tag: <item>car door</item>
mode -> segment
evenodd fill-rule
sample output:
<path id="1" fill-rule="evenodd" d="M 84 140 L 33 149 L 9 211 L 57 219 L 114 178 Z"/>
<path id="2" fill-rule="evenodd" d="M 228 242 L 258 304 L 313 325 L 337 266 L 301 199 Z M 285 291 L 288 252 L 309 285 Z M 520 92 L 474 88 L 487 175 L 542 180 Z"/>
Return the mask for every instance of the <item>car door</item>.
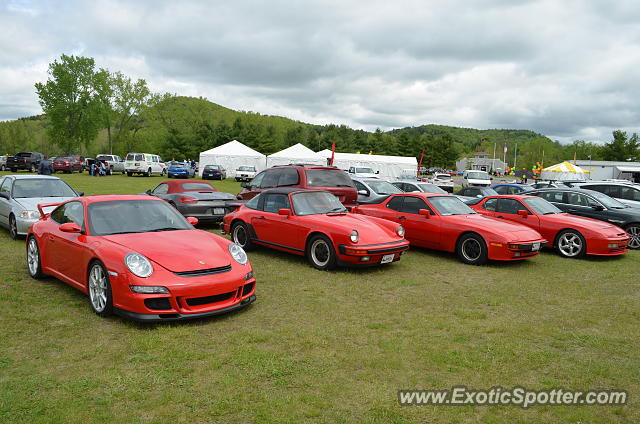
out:
<path id="1" fill-rule="evenodd" d="M 492 199 L 497 201 L 494 217 L 507 220 L 538 230 L 540 226 L 538 217 L 530 212 L 525 205 L 522 204 L 519 200 L 506 198 Z M 526 217 L 519 214 L 519 211 L 524 211 L 528 214 Z"/>
<path id="2" fill-rule="evenodd" d="M 13 179 L 8 177 L 4 177 L 0 183 L 0 192 L 5 193 L 8 198 L 0 197 L 0 225 L 8 228 L 9 215 L 11 211 L 11 202 L 10 198 L 11 194 L 11 190 Z"/>
<path id="3" fill-rule="evenodd" d="M 589 196 L 582 193 L 572 192 L 566 192 L 566 198 L 568 206 L 567 212 L 575 215 L 599 219 L 603 219 L 603 215 L 602 211 L 606 209 L 602 204 Z M 602 208 L 598 211 L 593 207 Z"/>
<path id="4" fill-rule="evenodd" d="M 259 207 L 260 211 L 256 211 L 251 218 L 251 223 L 259 240 L 282 247 L 299 248 L 300 246 L 296 237 L 300 232 L 297 224 L 303 217 L 296 218 L 277 214 L 280 209 L 292 209 L 287 194 L 275 193 L 265 195 L 261 195 L 261 204 Z"/>
<path id="5" fill-rule="evenodd" d="M 384 209 L 380 208 L 375 208 L 379 211 L 379 217 L 393 221 L 403 225 L 405 229 L 405 238 L 415 245 L 425 247 L 432 247 L 435 243 L 431 241 L 432 238 L 427 229 L 430 219 L 418 213 L 419 209 L 424 209 L 433 210 L 422 199 L 415 196 L 403 195 L 397 195 L 388 201 Z"/>
<path id="6" fill-rule="evenodd" d="M 571 206 L 567 203 L 565 193 L 561 191 L 551 190 L 546 190 L 534 194 L 544 199 L 551 203 L 560 209 L 562 211 L 567 213 Z"/>
<path id="7" fill-rule="evenodd" d="M 59 230 L 61 224 L 72 222 L 78 224 L 84 231 L 84 209 L 82 203 L 78 201 L 72 201 L 64 204 L 55 209 L 51 214 L 50 219 L 56 224 L 51 231 L 46 236 L 46 251 L 49 257 L 49 264 L 73 285 L 83 289 L 86 275 L 86 270 L 84 257 L 88 254 L 87 243 L 87 236 L 79 233 L 68 233 Z"/>

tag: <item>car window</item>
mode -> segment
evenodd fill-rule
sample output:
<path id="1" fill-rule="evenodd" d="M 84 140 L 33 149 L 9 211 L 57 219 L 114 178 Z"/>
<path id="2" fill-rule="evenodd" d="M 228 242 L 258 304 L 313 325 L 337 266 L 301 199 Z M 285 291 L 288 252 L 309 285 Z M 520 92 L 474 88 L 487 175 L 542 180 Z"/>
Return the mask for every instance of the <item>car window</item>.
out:
<path id="1" fill-rule="evenodd" d="M 545 191 L 543 192 L 537 193 L 536 195 L 550 202 L 563 203 L 565 203 L 563 197 L 563 192 L 553 191 Z"/>
<path id="2" fill-rule="evenodd" d="M 259 207 L 260 195 L 256 195 L 258 196 L 255 196 L 247 202 L 245 204 L 246 207 L 250 209 L 257 210 L 258 210 Z"/>
<path id="3" fill-rule="evenodd" d="M 285 168 L 278 170 L 279 176 L 277 186 L 280 187 L 287 186 L 291 186 L 299 184 L 299 178 L 297 169 L 293 168 Z"/>
<path id="4" fill-rule="evenodd" d="M 279 209 L 290 209 L 290 206 L 288 196 L 284 194 L 267 194 L 264 201 L 263 206 L 263 210 L 266 212 L 276 213 L 277 215 Z"/>
<path id="5" fill-rule="evenodd" d="M 620 198 L 628 200 L 636 201 L 640 201 L 640 190 L 636 188 L 632 187 L 621 187 L 621 193 Z"/>
<path id="6" fill-rule="evenodd" d="M 493 198 L 486 201 L 483 206 L 484 209 L 490 211 L 496 211 L 497 204 L 499 199 Z"/>
<path id="7" fill-rule="evenodd" d="M 153 190 L 153 194 L 167 194 L 169 186 L 167 186 L 169 185 L 164 183 L 159 185 Z"/>
<path id="8" fill-rule="evenodd" d="M 308 169 L 305 170 L 307 186 L 312 187 L 354 187 L 351 178 L 343 170 L 327 169 Z"/>
<path id="9" fill-rule="evenodd" d="M 279 176 L 277 172 L 279 170 L 269 170 L 265 172 L 263 176 L 262 183 L 260 184 L 260 188 L 269 188 L 276 187 L 278 182 Z"/>
<path id="10" fill-rule="evenodd" d="M 506 194 L 506 190 L 508 186 L 498 186 L 493 189 L 499 194 Z"/>
<path id="11" fill-rule="evenodd" d="M 358 181 L 353 181 L 353 182 L 355 186 L 357 191 L 359 191 L 363 190 L 367 192 L 369 192 L 369 191 L 365 185 Z"/>
<path id="12" fill-rule="evenodd" d="M 378 180 L 371 180 L 367 182 L 367 183 L 374 192 L 379 195 L 384 195 L 400 193 L 403 192 L 399 188 L 391 184 L 386 181 Z"/>
<path id="13" fill-rule="evenodd" d="M 588 197 L 580 193 L 576 193 L 570 192 L 568 193 L 567 194 L 567 199 L 569 204 L 577 206 L 589 206 Z"/>
<path id="14" fill-rule="evenodd" d="M 54 210 L 51 214 L 51 219 L 57 223 L 62 224 L 72 222 L 76 224 L 81 227 L 84 225 L 84 216 L 82 204 L 79 202 L 69 202 L 65 204 L 60 206 Z"/>
<path id="15" fill-rule="evenodd" d="M 404 212 L 414 214 L 419 214 L 420 209 L 431 209 L 427 205 L 425 201 L 417 197 L 409 196 L 405 196 L 401 211 Z"/>
<path id="16" fill-rule="evenodd" d="M 135 156 L 135 160 L 137 161 L 141 161 L 144 160 L 144 156 L 141 154 L 136 154 Z"/>
<path id="17" fill-rule="evenodd" d="M 258 174 L 251 180 L 250 185 L 252 189 L 254 189 L 260 187 L 261 187 L 261 183 L 266 173 L 267 172 L 262 172 Z"/>
<path id="18" fill-rule="evenodd" d="M 212 191 L 216 191 L 216 189 L 210 185 L 205 183 L 183 183 L 181 186 L 183 190 L 193 190 Z"/>
<path id="19" fill-rule="evenodd" d="M 9 178 L 4 178 L 1 185 L 0 186 L 0 192 L 5 192 L 9 193 L 11 190 L 11 184 L 12 180 Z"/>
<path id="20" fill-rule="evenodd" d="M 496 208 L 496 212 L 500 213 L 513 214 L 517 214 L 519 210 L 528 211 L 519 201 L 512 199 L 500 198 L 502 199 L 498 199 L 497 207 Z"/>
<path id="21" fill-rule="evenodd" d="M 402 206 L 404 199 L 405 196 L 397 196 L 393 198 L 387 203 L 387 208 L 397 211 L 401 211 L 402 210 Z"/>

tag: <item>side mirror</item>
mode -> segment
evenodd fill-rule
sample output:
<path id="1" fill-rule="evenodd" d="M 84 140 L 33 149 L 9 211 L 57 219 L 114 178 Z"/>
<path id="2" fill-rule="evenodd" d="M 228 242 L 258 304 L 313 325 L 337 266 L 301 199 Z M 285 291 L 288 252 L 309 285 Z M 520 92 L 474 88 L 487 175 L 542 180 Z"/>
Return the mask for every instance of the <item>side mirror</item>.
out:
<path id="1" fill-rule="evenodd" d="M 359 190 L 358 193 L 359 195 L 363 195 L 365 196 L 369 195 L 369 192 L 366 190 Z"/>
<path id="2" fill-rule="evenodd" d="M 379 174 L 380 172 L 381 171 L 376 171 L 375 174 Z"/>
<path id="3" fill-rule="evenodd" d="M 7 192 L 0 192 L 0 197 L 4 198 L 8 200 L 9 200 L 9 193 Z"/>
<path id="4" fill-rule="evenodd" d="M 278 214 L 282 216 L 287 216 L 287 217 L 291 215 L 291 210 L 286 208 L 282 208 L 278 210 Z"/>
<path id="5" fill-rule="evenodd" d="M 151 190 L 147 190 L 144 192 L 148 195 L 152 195 L 152 191 Z"/>
<path id="6" fill-rule="evenodd" d="M 70 222 L 68 223 L 64 223 L 59 226 L 59 230 L 66 233 L 81 233 L 81 228 L 76 223 Z"/>
<path id="7" fill-rule="evenodd" d="M 527 218 L 528 216 L 528 212 L 525 210 L 519 210 L 518 209 L 517 214 L 520 216 L 524 218 Z"/>
<path id="8" fill-rule="evenodd" d="M 249 188 L 250 186 L 251 185 L 247 182 L 242 182 L 241 185 L 241 187 L 245 188 Z"/>
<path id="9" fill-rule="evenodd" d="M 187 221 L 193 226 L 196 226 L 198 224 L 199 220 L 197 218 L 193 217 L 186 217 Z"/>
<path id="10" fill-rule="evenodd" d="M 431 212 L 427 209 L 420 209 L 419 212 L 419 214 L 424 216 L 425 218 L 429 219 L 431 215 Z"/>

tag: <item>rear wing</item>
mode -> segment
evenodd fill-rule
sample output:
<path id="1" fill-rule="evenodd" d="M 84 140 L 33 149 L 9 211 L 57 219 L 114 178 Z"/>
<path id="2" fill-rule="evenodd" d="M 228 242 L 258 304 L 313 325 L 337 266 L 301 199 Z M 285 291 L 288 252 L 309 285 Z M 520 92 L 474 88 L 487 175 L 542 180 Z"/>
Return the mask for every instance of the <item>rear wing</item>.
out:
<path id="1" fill-rule="evenodd" d="M 46 213 L 44 212 L 44 208 L 49 208 L 56 207 L 63 203 L 64 202 L 58 202 L 56 203 L 52 203 L 38 204 L 37 207 L 40 213 L 43 218 L 49 215 L 51 213 Z"/>

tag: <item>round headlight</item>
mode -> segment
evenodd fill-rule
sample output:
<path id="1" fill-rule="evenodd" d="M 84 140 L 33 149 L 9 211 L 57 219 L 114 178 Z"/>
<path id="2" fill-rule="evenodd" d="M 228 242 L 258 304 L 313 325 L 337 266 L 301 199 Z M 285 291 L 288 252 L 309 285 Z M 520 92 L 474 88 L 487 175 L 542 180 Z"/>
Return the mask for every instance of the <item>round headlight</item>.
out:
<path id="1" fill-rule="evenodd" d="M 132 252 L 125 255 L 124 260 L 125 264 L 130 271 L 135 275 L 139 277 L 145 278 L 150 276 L 153 272 L 153 268 L 151 264 L 148 259 L 144 256 L 138 253 Z"/>
<path id="2" fill-rule="evenodd" d="M 405 231 L 404 227 L 401 225 L 399 225 L 397 232 L 397 233 L 400 237 L 404 237 Z"/>
<path id="3" fill-rule="evenodd" d="M 353 243 L 357 243 L 359 239 L 359 235 L 357 231 L 356 230 L 352 230 L 350 234 L 350 239 Z"/>
<path id="4" fill-rule="evenodd" d="M 230 243 L 228 248 L 231 255 L 237 262 L 243 265 L 247 263 L 248 258 L 244 250 L 240 245 L 234 243 Z"/>

